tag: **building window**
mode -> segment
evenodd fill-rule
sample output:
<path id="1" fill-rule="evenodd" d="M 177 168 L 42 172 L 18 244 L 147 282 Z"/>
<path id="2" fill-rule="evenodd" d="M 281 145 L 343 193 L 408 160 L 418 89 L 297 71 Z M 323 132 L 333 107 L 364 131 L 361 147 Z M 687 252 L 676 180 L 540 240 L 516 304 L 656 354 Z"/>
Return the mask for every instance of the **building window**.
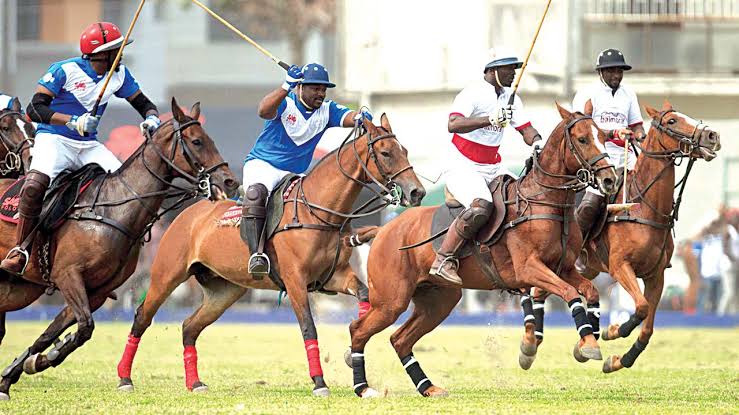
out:
<path id="1" fill-rule="evenodd" d="M 17 38 L 19 41 L 34 40 L 38 40 L 40 36 L 40 28 L 41 0 L 27 0 L 17 3 Z"/>

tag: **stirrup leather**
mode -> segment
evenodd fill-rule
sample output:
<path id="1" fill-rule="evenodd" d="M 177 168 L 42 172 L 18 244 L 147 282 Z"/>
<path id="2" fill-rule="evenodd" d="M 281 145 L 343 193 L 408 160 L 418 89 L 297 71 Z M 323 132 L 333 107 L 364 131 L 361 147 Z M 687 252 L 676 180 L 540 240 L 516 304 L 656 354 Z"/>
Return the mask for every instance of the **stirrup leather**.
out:
<path id="1" fill-rule="evenodd" d="M 252 261 L 257 258 L 262 258 L 266 261 L 267 265 L 267 270 L 263 273 L 268 275 L 271 269 L 271 263 L 269 258 L 265 253 L 261 253 L 255 252 L 250 256 L 249 261 L 248 271 L 249 273 L 253 273 L 253 263 Z"/>
<path id="2" fill-rule="evenodd" d="M 27 250 L 21 248 L 20 246 L 16 246 L 9 251 L 5 258 L 5 259 L 9 259 L 11 255 L 15 252 L 16 252 L 20 255 L 21 255 L 25 258 L 23 267 L 22 268 L 19 274 L 22 275 L 24 274 L 29 262 L 30 258 L 30 256 Z"/>
<path id="3" fill-rule="evenodd" d="M 444 274 L 443 269 L 444 265 L 448 262 L 452 262 L 454 265 L 455 270 L 459 268 L 459 260 L 454 256 L 446 256 L 436 268 L 432 268 L 431 273 L 433 275 L 442 276 L 440 275 Z"/>

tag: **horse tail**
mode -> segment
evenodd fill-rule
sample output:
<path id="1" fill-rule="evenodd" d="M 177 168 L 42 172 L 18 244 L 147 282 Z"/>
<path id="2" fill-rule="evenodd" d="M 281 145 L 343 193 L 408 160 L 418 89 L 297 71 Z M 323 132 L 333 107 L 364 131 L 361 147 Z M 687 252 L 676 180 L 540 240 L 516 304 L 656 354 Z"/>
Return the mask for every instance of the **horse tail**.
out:
<path id="1" fill-rule="evenodd" d="M 355 229 L 353 234 L 343 237 L 343 242 L 345 246 L 350 247 L 354 247 L 359 246 L 374 239 L 378 232 L 380 228 L 379 226 L 366 226 Z"/>

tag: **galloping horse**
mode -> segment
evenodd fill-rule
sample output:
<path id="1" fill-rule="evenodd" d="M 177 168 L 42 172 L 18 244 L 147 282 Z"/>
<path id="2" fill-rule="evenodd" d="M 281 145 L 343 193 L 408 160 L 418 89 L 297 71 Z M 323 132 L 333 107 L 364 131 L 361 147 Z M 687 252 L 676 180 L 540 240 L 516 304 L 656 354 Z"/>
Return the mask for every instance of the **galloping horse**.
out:
<path id="1" fill-rule="evenodd" d="M 696 159 L 713 160 L 721 147 L 719 134 L 703 124 L 673 109 L 670 103 L 666 101 L 660 111 L 646 105 L 645 110 L 652 119 L 652 125 L 644 142 L 636 145 L 641 149 L 634 170 L 627 183 L 628 200 L 639 204 L 626 212 L 620 211 L 609 213 L 603 231 L 585 246 L 588 254 L 588 265 L 583 275 L 588 278 L 593 278 L 600 272 L 608 272 L 633 298 L 636 310 L 624 324 L 611 324 L 602 336 L 604 341 L 627 336 L 642 323 L 640 336 L 624 356 L 612 355 L 603 364 L 603 372 L 608 373 L 632 366 L 640 353 L 644 351 L 652 335 L 657 307 L 661 298 L 664 281 L 664 271 L 671 259 L 674 246 L 671 232 L 677 220 L 683 190 L 693 163 Z M 685 175 L 678 184 L 682 186 L 676 201 L 674 197 L 675 181 L 675 167 L 685 158 L 689 159 Z M 644 294 L 640 289 L 637 278 L 641 278 L 644 283 Z M 543 327 L 542 316 L 536 315 L 538 326 Z M 536 298 L 542 302 L 547 293 L 543 293 Z"/>
<path id="2" fill-rule="evenodd" d="M 24 169 L 30 165 L 30 149 L 33 145 L 33 139 L 35 136 L 35 129 L 33 125 L 21 112 L 20 104 L 17 100 L 13 100 L 12 108 L 0 110 L 0 178 L 17 177 L 24 173 Z"/>
<path id="3" fill-rule="evenodd" d="M 573 269 L 581 239 L 573 215 L 575 191 L 595 182 L 604 193 L 615 192 L 615 172 L 605 159 L 603 143 L 605 136 L 596 127 L 591 118 L 579 113 L 571 113 L 557 105 L 562 120 L 552 133 L 540 154 L 534 153 L 532 171 L 508 186 L 502 196 L 504 204 L 497 198 L 495 204 L 506 210 L 494 212 L 491 223 L 503 215 L 506 224 L 497 242 L 484 251 L 475 244 L 472 256 L 460 260 L 459 274 L 464 281 L 464 289 L 526 289 L 532 286 L 543 287 L 553 291 L 570 303 L 576 325 L 581 338 L 574 351 L 595 359 L 600 358 L 600 351 L 587 320 L 577 289 L 597 299 L 597 290 Z M 436 254 L 430 245 L 398 252 L 398 248 L 427 237 L 437 206 L 409 209 L 380 229 L 371 248 L 367 265 L 371 307 L 368 313 L 351 324 L 351 360 L 354 373 L 354 392 L 361 397 L 373 397 L 378 393 L 367 384 L 364 365 L 364 348 L 370 337 L 392 324 L 408 306 L 412 298 L 415 305 L 412 315 L 391 337 L 391 342 L 418 391 L 425 396 L 446 395 L 445 391 L 431 383 L 412 354 L 414 343 L 444 321 L 461 297 L 461 288 L 437 285 L 428 272 Z"/>
<path id="4" fill-rule="evenodd" d="M 303 178 L 282 196 L 286 201 L 278 230 L 266 246 L 274 268 L 278 270 L 303 334 L 309 367 L 309 373 L 314 383 L 313 395 L 326 396 L 330 393 L 324 380 L 320 362 L 317 335 L 308 299 L 308 285 L 325 284 L 324 289 L 356 295 L 356 288 L 346 287 L 347 276 L 325 282 L 324 278 L 337 257 L 340 232 L 347 220 L 359 214 L 348 214 L 363 187 L 372 182 L 389 187 L 399 186 L 402 191 L 401 203 L 418 206 L 426 192 L 408 162 L 406 151 L 392 132 L 387 116 L 383 114 L 378 128 L 365 119 L 366 133 L 348 143 L 349 136 L 336 151 L 326 156 Z M 127 390 L 132 388 L 131 367 L 140 338 L 151 323 L 154 315 L 163 302 L 176 287 L 191 276 L 195 277 L 204 290 L 204 302 L 183 324 L 184 359 L 187 389 L 200 392 L 208 388 L 198 377 L 196 341 L 203 329 L 214 322 L 249 288 L 280 289 L 272 278 L 257 280 L 247 272 L 249 248 L 241 241 L 238 228 L 219 226 L 218 221 L 235 203 L 227 201 L 214 204 L 197 203 L 181 213 L 163 236 L 151 270 L 151 283 L 144 303 L 138 308 L 125 351 L 118 366 L 119 388 Z M 339 260 L 348 270 L 348 257 Z"/>
<path id="5" fill-rule="evenodd" d="M 39 234 L 23 279 L 4 276 L 0 280 L 0 312 L 14 311 L 26 307 L 46 291 L 59 288 L 67 304 L 42 335 L 4 370 L 0 382 L 0 399 L 9 399 L 10 386 L 18 381 L 23 371 L 30 374 L 58 366 L 71 353 L 90 339 L 94 328 L 92 312 L 99 308 L 111 292 L 125 281 L 135 269 L 142 239 L 161 214 L 157 212 L 166 198 L 179 197 L 175 205 L 200 194 L 213 198 L 236 194 L 238 183 L 218 152 L 214 143 L 197 121 L 200 111 L 199 103 L 191 109 L 192 118 L 185 115 L 173 97 L 172 102 L 173 120 L 163 124 L 115 173 L 97 175 L 78 198 L 66 221 L 47 238 Z M 3 221 L 0 225 L 0 247 L 4 253 L 11 249 L 15 226 Z M 76 322 L 79 330 L 58 341 L 59 336 Z M 175 185 L 170 182 L 176 177 L 184 178 L 189 185 Z M 9 180 L 0 182 L 0 193 L 13 182 Z M 45 355 L 41 353 L 54 343 L 53 348 Z"/>

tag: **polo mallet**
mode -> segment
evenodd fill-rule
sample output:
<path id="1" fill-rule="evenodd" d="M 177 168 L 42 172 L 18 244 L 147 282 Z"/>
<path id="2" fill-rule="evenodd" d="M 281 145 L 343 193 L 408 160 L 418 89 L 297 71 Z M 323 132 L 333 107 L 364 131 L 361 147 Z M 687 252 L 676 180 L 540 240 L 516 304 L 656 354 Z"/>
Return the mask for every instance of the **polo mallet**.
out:
<path id="1" fill-rule="evenodd" d="M 93 116 L 97 116 L 97 111 L 108 85 L 116 68 L 120 61 L 124 49 L 131 33 L 139 16 L 145 2 L 145 0 L 141 0 L 135 14 L 125 35 L 123 42 L 120 47 L 112 65 L 104 82 L 101 90 L 91 112 Z"/>
<path id="2" fill-rule="evenodd" d="M 542 16 L 537 28 L 533 39 L 530 47 L 527 54 L 520 71 L 516 79 L 515 83 L 513 87 L 513 91 L 508 101 L 508 105 L 513 105 L 516 93 L 519 86 L 520 81 L 525 70 L 537 39 L 541 28 L 546 16 L 552 0 L 548 0 L 545 10 Z"/>
<path id="3" fill-rule="evenodd" d="M 289 69 L 290 65 L 281 60 L 272 54 L 249 37 L 236 28 L 227 21 L 214 12 L 198 0 L 193 0 L 191 1 L 204 10 L 214 18 L 220 22 L 225 26 L 245 40 L 277 64 L 286 71 Z"/>

